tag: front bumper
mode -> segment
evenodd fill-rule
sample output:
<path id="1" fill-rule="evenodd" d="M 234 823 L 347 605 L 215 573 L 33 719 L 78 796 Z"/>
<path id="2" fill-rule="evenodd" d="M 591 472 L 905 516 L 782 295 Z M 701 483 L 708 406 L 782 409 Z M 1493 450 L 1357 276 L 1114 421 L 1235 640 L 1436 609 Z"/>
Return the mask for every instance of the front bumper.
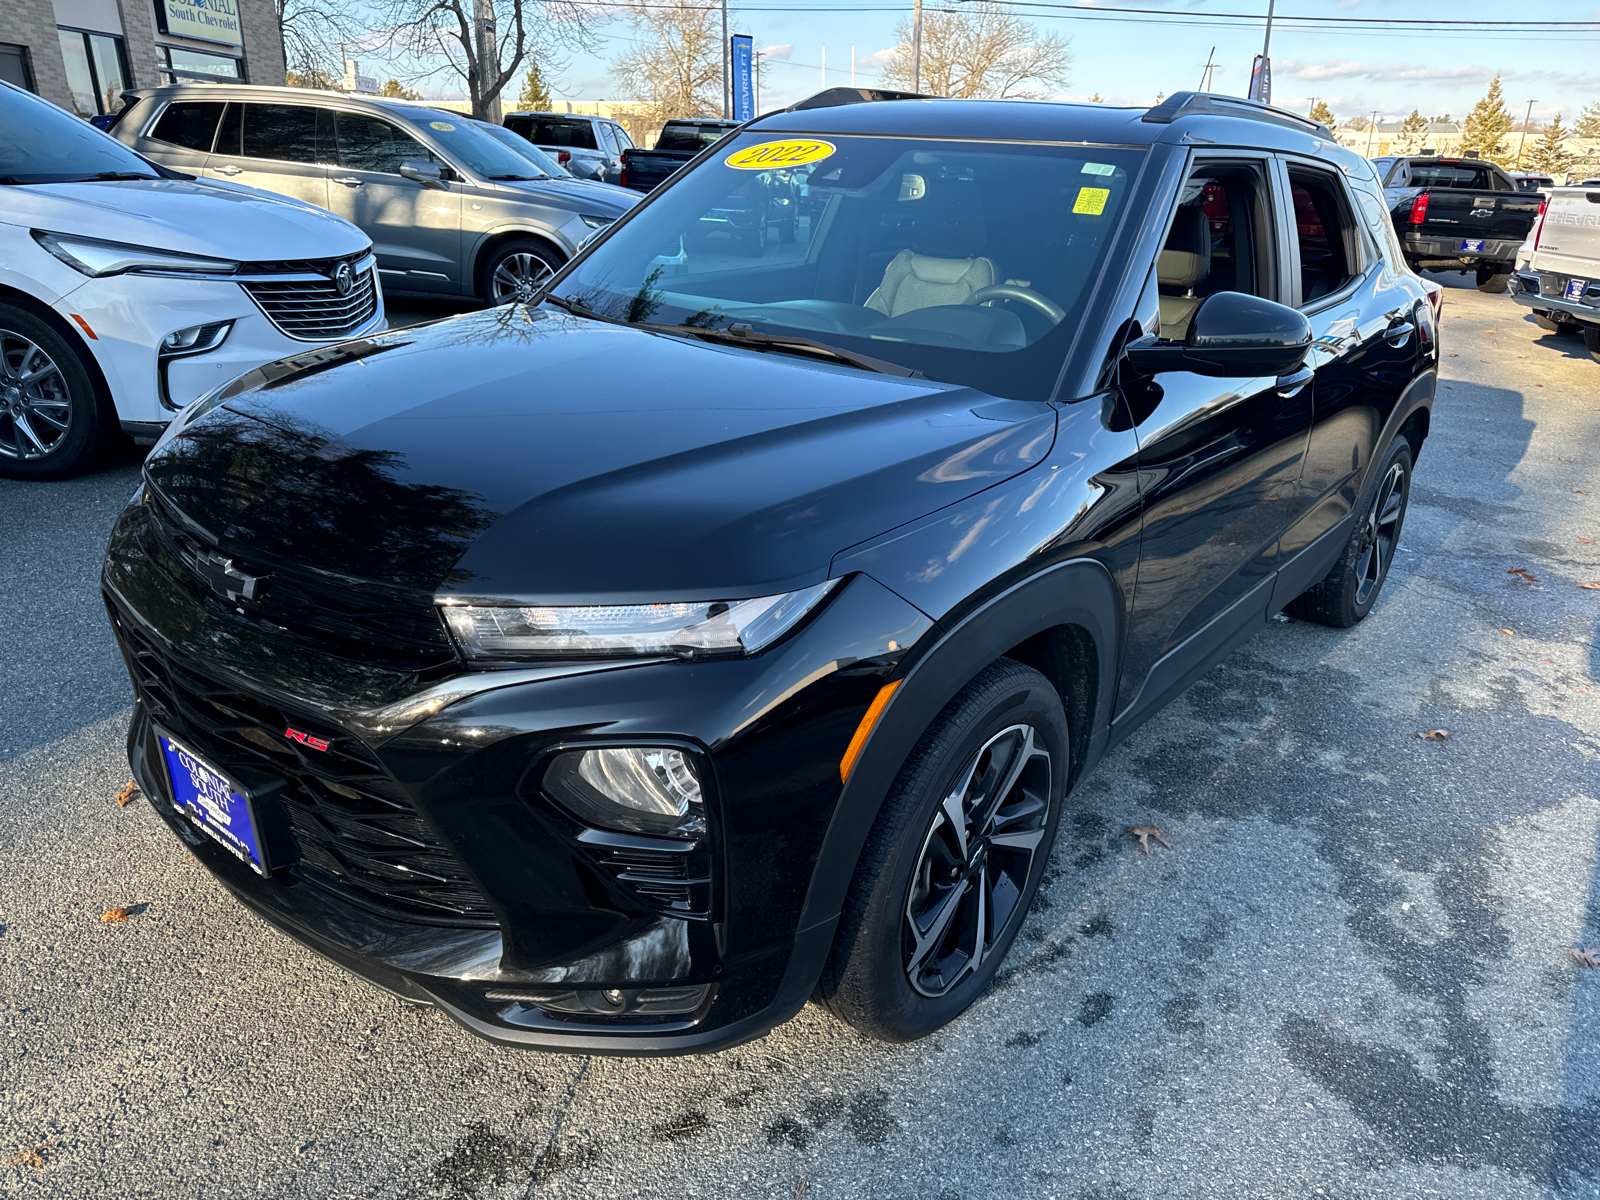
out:
<path id="1" fill-rule="evenodd" d="M 1460 237 L 1438 237 L 1407 233 L 1400 236 L 1406 257 L 1430 260 L 1453 260 L 1464 264 L 1481 262 L 1510 264 L 1514 262 L 1518 250 L 1522 244 L 1522 239 L 1510 240 L 1484 239 L 1482 251 L 1462 250 L 1462 242 L 1479 240 Z"/>
<path id="2" fill-rule="evenodd" d="M 754 1038 L 797 1012 L 809 995 L 832 938 L 832 919 L 799 928 L 800 914 L 841 789 L 837 763 L 869 702 L 909 648 L 933 628 L 925 616 L 869 579 L 855 576 L 793 636 L 754 659 L 575 666 L 467 675 L 450 666 L 407 671 L 330 654 L 299 636 L 284 636 L 210 595 L 167 550 L 148 505 L 135 503 L 119 518 L 108 552 L 103 589 L 138 696 L 128 747 L 135 776 L 158 812 L 216 877 L 259 915 L 327 958 L 397 995 L 434 1003 L 475 1033 L 509 1044 L 577 1052 L 665 1054 L 709 1051 Z M 593 842 L 538 789 L 539 764 L 559 745 L 608 740 L 680 743 L 700 755 L 713 821 L 705 846 L 713 882 L 702 912 L 676 910 L 615 865 L 624 848 Z M 263 880 L 177 815 L 156 741 L 156 721 L 231 773 L 284 779 L 298 857 Z M 668 1018 L 575 1018 L 504 996 L 531 989 L 652 989 L 705 987 L 703 1008 Z M 276 726 L 290 721 L 332 742 L 336 752 L 315 760 Z M 389 844 L 373 830 L 403 834 L 407 845 Z"/>
<path id="3" fill-rule="evenodd" d="M 1589 280 L 1585 296 L 1579 299 L 1567 299 L 1566 293 L 1569 282 L 1575 277 L 1552 272 L 1541 272 L 1523 268 L 1513 274 L 1509 289 L 1514 300 L 1525 307 L 1547 313 L 1561 313 L 1588 324 L 1600 324 L 1600 283 Z"/>

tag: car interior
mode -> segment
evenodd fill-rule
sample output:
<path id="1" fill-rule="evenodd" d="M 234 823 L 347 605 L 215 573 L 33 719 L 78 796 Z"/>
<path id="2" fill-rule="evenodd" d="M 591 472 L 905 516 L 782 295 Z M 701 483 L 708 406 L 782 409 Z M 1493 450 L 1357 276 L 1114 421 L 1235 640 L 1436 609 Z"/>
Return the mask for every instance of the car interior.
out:
<path id="1" fill-rule="evenodd" d="M 1272 250 L 1273 240 L 1265 180 L 1259 169 L 1248 164 L 1207 167 L 1188 179 L 1156 267 L 1162 339 L 1182 342 L 1197 310 L 1207 297 L 1221 291 L 1237 291 L 1277 300 Z"/>
<path id="2" fill-rule="evenodd" d="M 1300 279 L 1300 303 L 1308 305 L 1339 291 L 1359 272 L 1359 254 L 1354 221 L 1335 182 L 1324 173 L 1291 169 L 1289 173 L 1296 225 Z"/>

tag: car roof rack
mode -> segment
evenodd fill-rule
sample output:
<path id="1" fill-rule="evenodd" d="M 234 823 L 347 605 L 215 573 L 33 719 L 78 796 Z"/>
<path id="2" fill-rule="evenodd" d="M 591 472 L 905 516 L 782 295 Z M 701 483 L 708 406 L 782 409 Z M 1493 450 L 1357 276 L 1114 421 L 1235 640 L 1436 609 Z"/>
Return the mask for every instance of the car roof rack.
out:
<path id="1" fill-rule="evenodd" d="M 1201 115 L 1229 116 L 1255 120 L 1307 132 L 1316 133 L 1330 140 L 1335 140 L 1333 132 L 1325 125 L 1294 113 L 1246 98 L 1182 90 L 1145 112 L 1141 119 L 1145 122 L 1167 124 L 1182 116 Z"/>
<path id="2" fill-rule="evenodd" d="M 938 98 L 920 93 L 879 89 L 840 86 L 825 89 L 780 111 L 795 112 L 857 103 Z"/>

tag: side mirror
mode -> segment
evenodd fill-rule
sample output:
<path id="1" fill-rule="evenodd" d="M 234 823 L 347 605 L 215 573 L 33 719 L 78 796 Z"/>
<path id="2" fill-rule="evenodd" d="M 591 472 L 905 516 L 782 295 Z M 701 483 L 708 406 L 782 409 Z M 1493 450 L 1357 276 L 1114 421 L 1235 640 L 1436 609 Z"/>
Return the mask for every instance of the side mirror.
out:
<path id="1" fill-rule="evenodd" d="M 1299 369 L 1311 347 L 1313 333 L 1308 319 L 1297 310 L 1272 301 L 1238 292 L 1224 291 L 1206 298 L 1193 315 L 1184 343 L 1161 342 L 1151 334 L 1129 344 L 1124 354 L 1132 368 L 1149 375 L 1175 371 L 1187 371 L 1207 376 L 1230 377 L 1283 376 Z"/>
<path id="2" fill-rule="evenodd" d="M 442 188 L 442 174 L 439 165 L 424 160 L 406 159 L 400 165 L 399 174 L 403 177 L 431 188 Z"/>

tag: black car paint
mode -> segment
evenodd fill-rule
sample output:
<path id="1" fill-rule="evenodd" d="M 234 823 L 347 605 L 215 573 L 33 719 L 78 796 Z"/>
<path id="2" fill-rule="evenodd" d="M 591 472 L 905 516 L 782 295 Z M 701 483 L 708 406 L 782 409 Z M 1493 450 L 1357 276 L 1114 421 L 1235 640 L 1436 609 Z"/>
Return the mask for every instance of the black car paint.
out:
<path id="1" fill-rule="evenodd" d="M 1210 115 L 1142 125 L 1134 113 L 1046 105 L 897 102 L 763 118 L 763 130 L 1148 143 L 1151 151 L 1108 260 L 1125 266 L 1100 278 L 1049 404 L 996 400 L 971 390 L 583 321 L 552 310 L 504 309 L 374 338 L 351 353 L 263 369 L 149 460 L 144 493 L 119 519 L 106 560 L 104 590 L 131 668 L 152 658 L 273 704 L 317 734 L 358 744 L 382 766 L 494 909 L 489 923 L 398 920 L 291 869 L 263 882 L 205 840 L 193 852 L 254 910 L 336 961 L 399 994 L 433 1001 L 477 1033 L 512 1044 L 611 1053 L 678 1053 L 734 1045 L 788 1018 L 810 995 L 876 807 L 923 729 L 968 679 L 1004 653 L 1034 664 L 1062 686 L 1074 735 L 1074 777 L 1329 568 L 1345 541 L 1369 464 L 1402 431 L 1425 434 L 1437 356 L 1433 337 L 1382 338 L 1398 319 L 1425 320 L 1421 281 L 1377 266 L 1310 314 L 1322 340 L 1313 381 L 1237 381 L 1167 373 L 1155 405 L 1118 374 L 1131 320 L 1152 321 L 1150 272 L 1195 141 L 1271 155 L 1344 155 L 1286 126 Z M 371 594 L 376 607 L 430 613 L 436 596 L 620 602 L 757 595 L 845 576 L 847 582 L 790 637 L 754 658 L 460 669 L 441 636 L 381 650 L 355 641 L 331 653 L 321 635 L 223 600 L 184 568 L 165 526 L 183 525 L 248 566 Z M 538 765 L 559 746 L 611 740 L 671 742 L 700 757 L 711 789 L 713 899 L 699 920 L 664 917 L 621 884 L 536 785 Z M 489 987 L 567 980 L 597 986 L 690 982 L 716 984 L 709 1012 L 671 1027 L 574 1025 L 485 999 Z M 129 741 L 136 776 L 150 796 L 164 797 L 149 696 L 141 695 Z M 874 695 L 902 681 L 846 782 L 839 759 Z M 609 380 L 652 379 L 648 395 Z M 1360 339 L 1327 333 L 1348 319 Z M 193 843 L 168 803 L 155 805 Z"/>

